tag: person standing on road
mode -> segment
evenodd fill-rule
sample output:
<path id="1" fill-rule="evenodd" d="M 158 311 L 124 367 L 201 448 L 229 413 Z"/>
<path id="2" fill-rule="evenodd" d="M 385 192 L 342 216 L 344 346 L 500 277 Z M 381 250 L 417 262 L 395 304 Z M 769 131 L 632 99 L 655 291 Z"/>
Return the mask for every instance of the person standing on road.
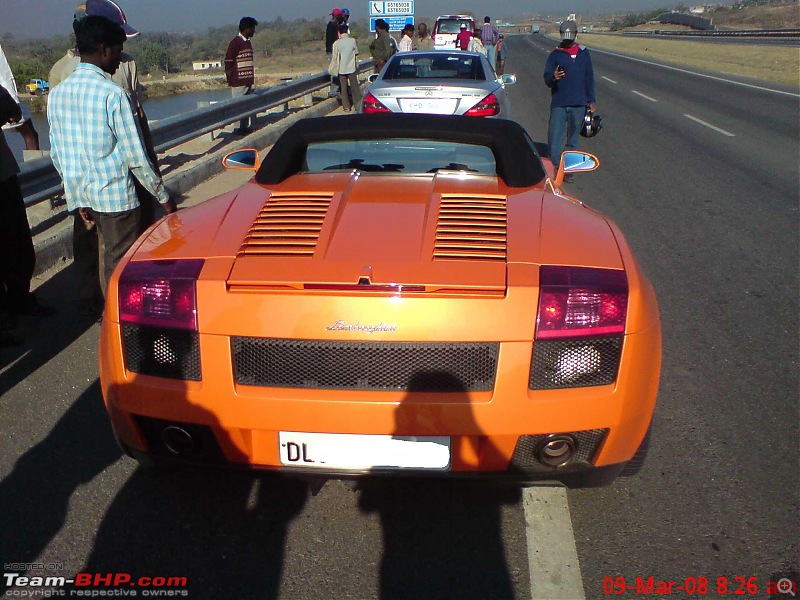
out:
<path id="1" fill-rule="evenodd" d="M 254 17 L 243 17 L 239 24 L 239 34 L 230 41 L 224 60 L 224 66 L 227 82 L 232 92 L 232 97 L 236 98 L 253 93 L 254 79 L 254 57 L 251 39 L 254 35 L 258 22 Z M 244 136 L 251 132 L 255 122 L 255 117 L 251 116 L 241 120 L 239 129 L 234 132 Z"/>
<path id="2" fill-rule="evenodd" d="M 98 233 L 93 223 L 86 223 L 77 210 L 72 212 L 73 220 L 73 270 L 75 274 L 78 292 L 78 315 L 88 317 L 94 317 L 102 313 L 104 298 L 100 287 L 99 268 Z M 112 80 L 126 92 L 140 129 L 148 157 L 155 172 L 161 174 L 148 120 L 143 107 L 144 93 L 138 77 L 137 63 L 130 54 L 122 51 L 120 66 L 112 76 Z M 89 0 L 76 6 L 73 22 L 73 31 L 77 34 L 78 23 L 88 15 L 102 16 L 122 27 L 128 39 L 138 35 L 138 31 L 129 25 L 121 7 L 111 0 Z M 73 73 L 80 62 L 80 53 L 76 48 L 70 50 L 51 68 L 49 79 L 52 90 Z M 142 212 L 140 226 L 142 232 L 155 222 L 159 201 L 143 187 L 138 180 L 133 179 Z"/>
<path id="3" fill-rule="evenodd" d="M 6 143 L 4 134 L 0 128 L 0 346 L 22 343 L 6 331 L 15 325 L 15 317 L 19 315 L 34 316 L 48 316 L 56 312 L 51 308 L 40 305 L 30 290 L 36 258 L 24 202 L 17 176 L 19 168 L 12 152 Z M 18 122 L 22 117 L 20 107 L 6 88 L 0 85 L 0 125 L 11 122 Z"/>
<path id="4" fill-rule="evenodd" d="M 547 58 L 543 75 L 545 84 L 551 89 L 551 108 L 548 131 L 548 140 L 551 161 L 557 171 L 564 150 L 576 150 L 581 126 L 588 106 L 593 113 L 596 108 L 596 103 L 593 66 L 588 49 L 575 43 L 577 28 L 575 21 L 564 21 L 560 28 L 562 42 Z M 566 174 L 564 182 L 573 182 L 572 174 Z"/>
<path id="5" fill-rule="evenodd" d="M 343 111 L 351 112 L 350 93 L 352 93 L 352 102 L 356 107 L 360 104 L 362 97 L 357 74 L 357 57 L 359 53 L 356 41 L 348 35 L 348 26 L 345 22 L 339 26 L 339 39 L 333 44 L 331 64 L 328 71 L 337 74 L 340 83 Z"/>
<path id="6" fill-rule="evenodd" d="M 403 29 L 401 33 L 401 37 L 398 48 L 398 52 L 408 52 L 413 50 L 413 43 L 412 39 L 414 34 L 414 24 L 406 24 Z"/>
<path id="7" fill-rule="evenodd" d="M 457 34 L 455 43 L 456 49 L 460 49 L 467 52 L 470 43 L 473 37 L 473 32 L 468 30 L 466 22 L 461 22 L 460 26 L 460 30 L 459 34 Z"/>
<path id="8" fill-rule="evenodd" d="M 499 36 L 497 45 L 495 49 L 496 53 L 496 74 L 500 75 L 504 74 L 505 61 L 507 53 L 507 49 L 504 38 L 504 34 L 500 34 Z"/>
<path id="9" fill-rule="evenodd" d="M 338 40 L 339 34 L 339 26 L 343 20 L 343 14 L 342 10 L 338 8 L 334 8 L 331 12 L 331 18 L 326 27 L 325 42 L 327 64 L 330 64 L 332 59 L 332 52 L 333 44 Z M 337 75 L 331 75 L 328 97 L 334 97 L 338 95 Z"/>
<path id="10" fill-rule="evenodd" d="M 378 74 L 388 60 L 395 52 L 391 37 L 389 34 L 389 25 L 385 20 L 380 18 L 375 21 L 375 26 L 377 37 L 370 44 L 371 55 L 374 62 L 374 72 Z"/>
<path id="11" fill-rule="evenodd" d="M 118 262 L 139 236 L 141 212 L 133 181 L 137 179 L 161 204 L 168 214 L 176 211 L 175 203 L 170 198 L 161 178 L 154 170 L 147 156 L 139 130 L 126 94 L 110 77 L 119 66 L 126 33 L 121 26 L 103 17 L 91 15 L 80 20 L 76 28 L 76 39 L 81 61 L 72 74 L 50 93 L 48 108 L 52 161 L 63 181 L 68 210 L 78 211 L 85 223 L 94 223 L 98 230 L 100 250 L 100 284 L 104 295 L 111 275 Z"/>
<path id="12" fill-rule="evenodd" d="M 483 54 L 485 56 L 487 56 L 487 50 L 483 44 L 480 37 L 480 32 L 474 32 L 471 40 L 469 43 L 467 50 L 471 52 L 475 52 Z"/>
<path id="13" fill-rule="evenodd" d="M 435 50 L 433 41 L 430 37 L 427 24 L 421 21 L 417 27 L 417 36 L 414 41 L 414 50 L 427 51 Z"/>
<path id="14" fill-rule="evenodd" d="M 491 20 L 489 16 L 485 16 L 483 24 L 480 29 L 480 38 L 482 43 L 486 50 L 486 54 L 492 67 L 495 68 L 496 64 L 495 54 L 495 50 L 499 37 L 499 31 L 495 26 L 491 24 Z"/>

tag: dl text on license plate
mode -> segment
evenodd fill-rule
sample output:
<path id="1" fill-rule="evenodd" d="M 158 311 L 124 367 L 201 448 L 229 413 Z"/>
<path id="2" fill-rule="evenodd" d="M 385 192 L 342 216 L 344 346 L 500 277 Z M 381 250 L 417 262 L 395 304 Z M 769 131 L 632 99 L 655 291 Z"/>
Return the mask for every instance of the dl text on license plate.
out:
<path id="1" fill-rule="evenodd" d="M 375 469 L 403 469 L 448 470 L 450 466 L 451 450 L 451 441 L 449 436 L 402 436 L 380 435 L 332 434 L 297 432 L 279 432 L 280 459 L 283 465 L 309 468 L 358 470 Z"/>

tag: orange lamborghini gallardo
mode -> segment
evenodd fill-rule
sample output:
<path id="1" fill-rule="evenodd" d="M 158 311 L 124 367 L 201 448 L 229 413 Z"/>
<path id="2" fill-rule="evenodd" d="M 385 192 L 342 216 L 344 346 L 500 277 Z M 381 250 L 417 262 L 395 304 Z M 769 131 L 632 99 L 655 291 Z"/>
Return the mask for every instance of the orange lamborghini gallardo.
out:
<path id="1" fill-rule="evenodd" d="M 638 469 L 644 457 L 659 383 L 661 332 L 656 297 L 616 224 L 560 191 L 564 173 L 594 170 L 598 158 L 582 152 L 567 153 L 557 170 L 537 154 L 536 147 L 522 126 L 507 120 L 469 120 L 449 116 L 385 114 L 301 120 L 286 130 L 261 163 L 255 151 L 238 151 L 225 158 L 226 167 L 254 169 L 254 177 L 240 188 L 164 218 L 141 237 L 116 269 L 109 287 L 100 343 L 100 371 L 105 404 L 122 449 L 143 463 L 166 462 L 251 468 L 302 476 L 341 478 L 364 476 L 494 477 L 514 482 L 558 481 L 570 486 L 598 486 Z"/>

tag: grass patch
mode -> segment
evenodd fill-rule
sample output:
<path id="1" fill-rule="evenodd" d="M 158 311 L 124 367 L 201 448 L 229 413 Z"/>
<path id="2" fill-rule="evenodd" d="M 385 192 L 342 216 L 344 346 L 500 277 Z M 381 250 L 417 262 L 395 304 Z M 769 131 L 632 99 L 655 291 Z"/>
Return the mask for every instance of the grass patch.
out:
<path id="1" fill-rule="evenodd" d="M 800 85 L 800 49 L 793 47 L 761 46 L 654 39 L 631 38 L 620 35 L 613 35 L 582 33 L 579 37 L 579 42 L 587 46 L 634 55 L 644 58 L 651 58 L 670 63 L 749 77 L 796 86 Z"/>

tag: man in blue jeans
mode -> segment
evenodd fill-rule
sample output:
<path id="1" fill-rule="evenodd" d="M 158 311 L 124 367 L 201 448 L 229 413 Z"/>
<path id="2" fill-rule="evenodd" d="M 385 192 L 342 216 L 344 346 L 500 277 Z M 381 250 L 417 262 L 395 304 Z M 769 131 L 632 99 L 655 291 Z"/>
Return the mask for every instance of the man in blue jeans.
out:
<path id="1" fill-rule="evenodd" d="M 544 82 L 551 90 L 551 109 L 548 132 L 548 141 L 551 159 L 557 171 L 562 153 L 566 150 L 576 150 L 581 126 L 587 107 L 594 113 L 596 106 L 593 66 L 588 49 L 575 43 L 577 32 L 577 24 L 573 21 L 564 21 L 560 28 L 562 42 L 547 58 L 544 71 Z M 567 174 L 563 180 L 568 183 L 573 181 L 572 174 Z"/>

